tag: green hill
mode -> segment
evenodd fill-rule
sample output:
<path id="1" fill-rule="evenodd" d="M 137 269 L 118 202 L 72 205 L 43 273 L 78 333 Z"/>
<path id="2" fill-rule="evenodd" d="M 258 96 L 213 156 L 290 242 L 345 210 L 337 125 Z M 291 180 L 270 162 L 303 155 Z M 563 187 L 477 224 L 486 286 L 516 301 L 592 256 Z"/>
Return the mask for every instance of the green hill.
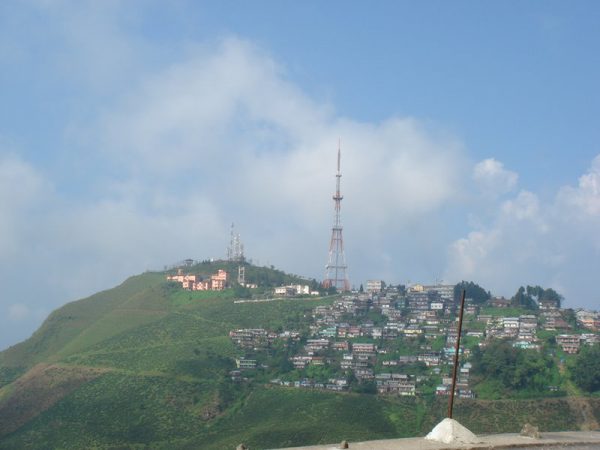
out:
<path id="1" fill-rule="evenodd" d="M 235 300 L 236 290 L 188 292 L 166 279 L 167 272 L 147 273 L 130 278 L 118 287 L 66 305 L 52 313 L 32 337 L 0 354 L 0 449 L 81 448 L 149 448 L 232 449 L 242 441 L 254 449 L 330 442 L 421 435 L 427 432 L 443 415 L 445 403 L 434 398 L 384 398 L 367 394 L 322 392 L 280 387 L 266 387 L 270 370 L 259 371 L 248 382 L 235 383 L 229 375 L 240 353 L 229 337 L 230 329 L 263 327 L 272 330 L 307 330 L 312 310 L 317 305 L 332 302 L 330 298 L 312 298 L 240 303 Z M 476 432 L 516 432 L 525 421 L 556 430 L 576 429 L 580 421 L 574 407 L 565 399 L 546 400 L 462 401 L 457 403 L 456 416 Z M 247 265 L 246 280 L 264 286 L 306 281 L 273 269 Z M 221 267 L 232 273 L 238 268 L 225 262 L 205 262 L 185 269 L 206 277 Z M 600 411 L 600 399 L 591 399 L 594 409 Z"/>

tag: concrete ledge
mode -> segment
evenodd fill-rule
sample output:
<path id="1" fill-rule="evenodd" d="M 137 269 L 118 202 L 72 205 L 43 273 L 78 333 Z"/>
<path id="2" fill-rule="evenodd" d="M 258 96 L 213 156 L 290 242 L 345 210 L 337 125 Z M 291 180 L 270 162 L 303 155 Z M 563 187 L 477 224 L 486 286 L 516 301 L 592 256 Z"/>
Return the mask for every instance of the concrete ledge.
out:
<path id="1" fill-rule="evenodd" d="M 463 449 L 468 450 L 508 449 L 535 448 L 545 449 L 568 448 L 575 450 L 585 450 L 600 449 L 600 432 L 596 431 L 589 432 L 553 432 L 541 433 L 541 439 L 535 439 L 513 434 L 479 435 L 481 442 L 476 444 L 445 444 L 426 440 L 422 438 L 411 438 L 380 440 L 360 442 L 349 442 L 349 450 L 438 450 Z M 339 448 L 339 444 L 320 445 L 299 447 L 294 447 L 293 450 L 335 450 Z M 287 449 L 273 449 L 276 450 L 292 450 L 292 447 Z"/>

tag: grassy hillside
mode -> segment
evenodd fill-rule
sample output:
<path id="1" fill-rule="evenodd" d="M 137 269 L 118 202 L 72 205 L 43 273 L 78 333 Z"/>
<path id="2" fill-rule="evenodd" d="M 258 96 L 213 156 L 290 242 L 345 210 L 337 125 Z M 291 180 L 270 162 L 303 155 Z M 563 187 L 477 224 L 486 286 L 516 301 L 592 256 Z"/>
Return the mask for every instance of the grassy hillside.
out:
<path id="1" fill-rule="evenodd" d="M 272 448 L 310 443 L 330 443 L 346 439 L 353 441 L 372 439 L 424 435 L 441 419 L 445 410 L 445 402 L 429 402 L 412 398 L 387 399 L 365 394 L 340 394 L 280 388 L 257 388 L 249 392 L 242 392 L 237 401 L 213 417 L 205 413 L 218 402 L 210 384 L 173 377 L 111 373 L 97 378 L 66 396 L 52 408 L 39 415 L 17 432 L 0 441 L 1 449 L 70 448 L 181 448 L 215 450 L 232 449 L 242 441 L 254 449 Z M 542 424 L 542 430 L 564 430 L 578 427 L 565 399 L 546 400 L 481 402 L 476 401 L 460 402 L 456 405 L 456 418 L 475 432 L 518 432 L 525 421 Z"/>
<path id="2" fill-rule="evenodd" d="M 446 407 L 445 402 L 434 398 L 386 398 L 366 394 L 322 392 L 279 387 L 264 387 L 267 372 L 246 383 L 234 383 L 228 375 L 239 353 L 227 335 L 231 329 L 260 327 L 271 329 L 301 330 L 307 328 L 312 308 L 331 299 L 280 300 L 256 303 L 236 303 L 233 290 L 218 292 L 188 292 L 165 280 L 165 273 L 147 273 L 129 279 L 118 287 L 67 305 L 53 313 L 30 339 L 0 354 L 0 449 L 87 448 L 228 449 L 243 441 L 253 449 L 381 438 L 424 435 L 442 418 Z M 547 400 L 459 401 L 455 409 L 457 418 L 476 432 L 518 431 L 525 421 L 555 430 L 576 429 L 581 421 L 575 407 L 564 399 Z M 272 283 L 300 281 L 273 269 L 248 267 L 246 274 Z M 233 270 L 224 263 L 202 263 L 188 270 L 208 275 L 218 268 Z M 600 399 L 591 399 L 590 410 L 600 411 Z"/>
<path id="3" fill-rule="evenodd" d="M 129 279 L 116 288 L 101 292 L 85 299 L 70 303 L 53 312 L 31 338 L 0 353 L 0 363 L 1 367 L 28 368 L 39 362 L 57 360 L 64 355 L 102 340 L 121 331 L 133 328 L 138 324 L 154 320 L 167 312 L 169 306 L 160 285 L 164 282 L 164 274 L 147 273 Z M 136 303 L 136 299 L 144 299 L 141 303 Z"/>
<path id="4" fill-rule="evenodd" d="M 233 299 L 233 289 L 222 292 L 189 292 L 176 289 L 172 284 L 165 281 L 165 274 L 176 272 L 174 270 L 164 273 L 147 273 L 129 278 L 118 287 L 98 293 L 85 299 L 70 303 L 53 312 L 31 338 L 0 353 L 0 382 L 14 378 L 14 374 L 29 368 L 37 363 L 59 361 L 70 355 L 87 349 L 109 338 L 150 323 L 158 321 L 176 310 L 191 311 L 199 300 L 203 301 L 203 307 L 208 306 L 207 301 L 217 309 L 217 314 L 221 314 L 221 303 L 213 300 Z M 246 265 L 246 279 L 249 283 L 261 281 L 265 286 L 277 285 L 285 283 L 306 283 L 305 279 L 290 275 L 275 269 Z M 186 272 L 195 273 L 205 277 L 222 268 L 233 274 L 237 273 L 238 264 L 224 261 L 204 262 L 186 268 Z M 249 309 L 242 307 L 236 310 L 233 322 L 221 324 L 230 327 L 240 316 L 239 312 Z M 260 325 L 260 321 L 254 321 L 256 326 Z"/>

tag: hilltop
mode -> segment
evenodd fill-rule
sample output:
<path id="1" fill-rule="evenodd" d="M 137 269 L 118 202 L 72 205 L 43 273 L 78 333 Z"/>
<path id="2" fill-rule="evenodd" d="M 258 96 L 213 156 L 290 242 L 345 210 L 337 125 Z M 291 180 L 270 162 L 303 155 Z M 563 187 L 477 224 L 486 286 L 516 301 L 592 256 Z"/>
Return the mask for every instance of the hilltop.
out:
<path id="1" fill-rule="evenodd" d="M 220 291 L 188 291 L 166 278 L 177 270 L 139 274 L 114 288 L 68 304 L 52 313 L 31 338 L 0 353 L 0 449 L 52 448 L 182 448 L 227 449 L 245 441 L 252 449 L 383 438 L 423 435 L 444 415 L 445 399 L 430 395 L 415 397 L 381 396 L 355 389 L 339 392 L 318 388 L 300 389 L 273 384 L 273 376 L 297 373 L 289 362 L 315 332 L 315 311 L 330 311 L 337 302 L 350 300 L 335 296 L 271 299 L 271 287 L 312 281 L 269 268 L 246 265 L 246 281 L 260 285 L 248 291 L 235 285 Z M 457 418 L 475 432 L 515 432 L 528 420 L 550 431 L 577 429 L 583 421 L 579 404 L 570 397 L 491 400 L 459 399 L 456 409 Z M 236 274 L 238 264 L 221 261 L 197 263 L 183 270 L 205 277 L 220 269 Z M 229 333 L 253 330 L 265 339 L 245 345 Z M 240 372 L 238 367 L 243 356 L 254 359 L 255 369 Z M 600 400 L 596 398 L 585 401 L 597 418 L 600 413 Z M 306 367 L 315 376 L 323 375 L 319 369 Z M 370 320 L 380 318 L 370 311 Z"/>
<path id="2" fill-rule="evenodd" d="M 178 269 L 175 268 L 161 272 L 149 272 L 130 278 L 115 288 L 95 294 L 88 298 L 67 304 L 50 314 L 39 329 L 27 340 L 0 353 L 0 362 L 4 374 L 2 379 L 6 379 L 8 372 L 17 372 L 31 367 L 38 362 L 52 362 L 57 361 L 107 339 L 143 325 L 158 321 L 181 309 L 186 310 L 185 306 L 192 298 L 209 304 L 210 300 L 219 299 L 227 300 L 236 296 L 236 289 L 231 289 L 221 292 L 199 292 L 191 294 L 187 300 L 183 291 L 167 281 L 165 276 L 175 274 Z M 273 286 L 296 282 L 306 282 L 306 279 L 284 273 L 273 268 L 259 267 L 246 264 L 246 279 L 254 280 L 262 286 L 258 294 Z M 206 277 L 218 269 L 223 269 L 236 274 L 239 264 L 225 261 L 210 262 L 206 261 L 184 267 L 186 271 Z"/>

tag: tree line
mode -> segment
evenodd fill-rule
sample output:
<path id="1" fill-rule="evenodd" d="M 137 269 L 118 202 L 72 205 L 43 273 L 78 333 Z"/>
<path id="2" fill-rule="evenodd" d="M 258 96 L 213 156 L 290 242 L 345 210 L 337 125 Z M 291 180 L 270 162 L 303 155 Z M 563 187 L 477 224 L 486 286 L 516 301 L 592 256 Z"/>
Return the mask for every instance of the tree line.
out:
<path id="1" fill-rule="evenodd" d="M 564 298 L 557 292 L 551 288 L 544 288 L 540 286 L 520 286 L 516 293 L 511 297 L 510 302 L 511 306 L 532 310 L 538 309 L 540 302 L 549 301 L 555 303 L 559 308 Z M 454 298 L 455 302 L 459 302 L 463 289 L 466 292 L 465 297 L 470 299 L 476 304 L 480 305 L 489 301 L 492 297 L 491 292 L 472 281 L 462 281 L 454 286 Z"/>

